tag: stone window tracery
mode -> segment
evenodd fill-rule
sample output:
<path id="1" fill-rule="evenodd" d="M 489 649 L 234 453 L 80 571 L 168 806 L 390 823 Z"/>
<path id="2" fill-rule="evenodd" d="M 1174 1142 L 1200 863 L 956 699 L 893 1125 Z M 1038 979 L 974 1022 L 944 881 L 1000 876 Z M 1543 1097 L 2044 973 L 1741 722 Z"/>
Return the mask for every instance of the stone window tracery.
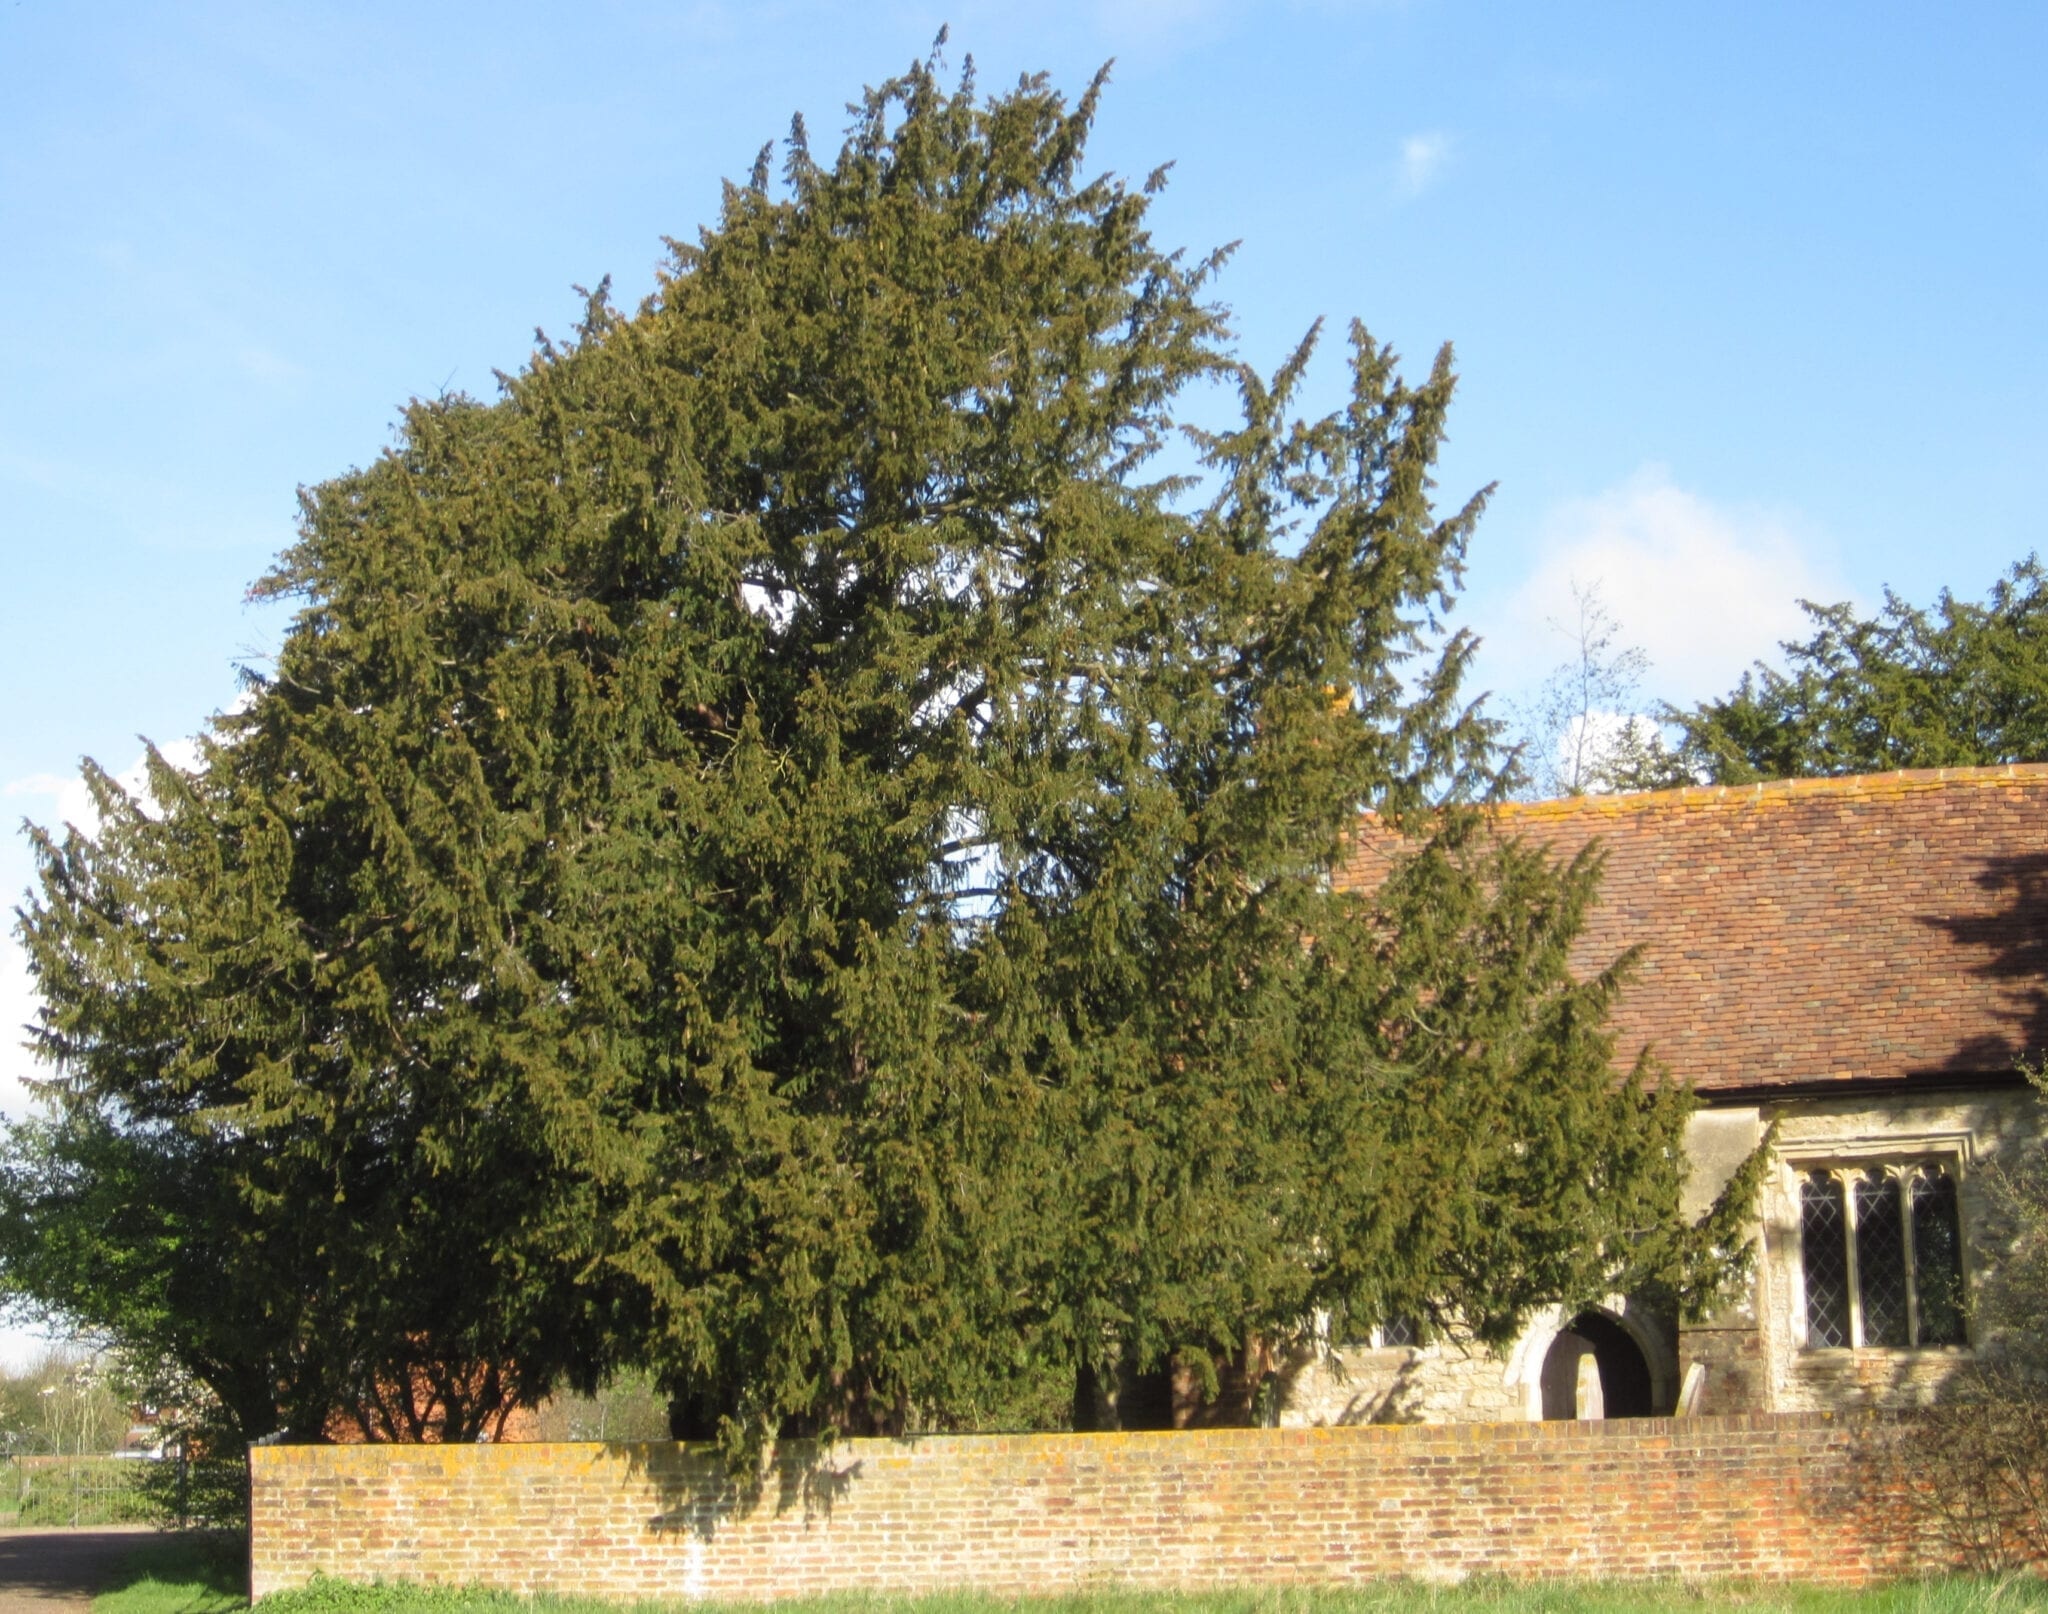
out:
<path id="1" fill-rule="evenodd" d="M 1807 1345 L 1812 1348 L 1923 1347 L 1965 1344 L 1966 1327 L 1955 1177 L 1941 1161 L 1809 1167 L 1798 1179 Z"/>

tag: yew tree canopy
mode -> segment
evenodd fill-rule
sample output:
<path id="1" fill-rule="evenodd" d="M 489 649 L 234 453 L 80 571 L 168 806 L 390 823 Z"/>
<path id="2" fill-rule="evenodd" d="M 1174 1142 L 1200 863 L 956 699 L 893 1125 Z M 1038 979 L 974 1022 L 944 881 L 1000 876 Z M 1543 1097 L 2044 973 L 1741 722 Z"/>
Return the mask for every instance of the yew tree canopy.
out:
<path id="1" fill-rule="evenodd" d="M 1811 640 L 1783 644 L 1784 668 L 1759 664 L 1725 697 L 1662 715 L 1676 729 L 1675 744 L 1650 758 L 1639 782 L 1660 785 L 1865 773 L 1905 768 L 1962 767 L 2048 760 L 2048 574 L 2031 554 L 1996 582 L 1983 602 L 1959 599 L 1944 589 L 1930 608 L 1917 607 L 1888 589 L 1881 610 L 1864 618 L 1851 603 L 1800 603 L 1816 629 Z"/>
<path id="2" fill-rule="evenodd" d="M 1362 1324 L 1399 1311 L 1503 1339 L 1539 1304 L 1605 1293 L 1623 1278 L 1702 1282 L 1715 1237 L 1675 1221 L 1682 1093 L 1611 1073 L 1607 977 L 1575 984 L 1564 956 L 1597 874 L 1491 844 L 1460 804 L 1491 789 L 1491 727 L 1459 694 L 1471 641 L 1442 627 L 1482 499 L 1437 517 L 1430 478 L 1454 384 L 1447 350 L 1419 385 L 1354 326 L 1348 402 L 1322 419 L 1295 413 L 1312 339 L 1268 378 L 1238 362 L 1208 284 L 1223 255 L 1187 261 L 1147 234 L 1150 193 L 1084 166 L 1099 81 L 1072 106 L 1038 78 L 988 98 L 924 65 L 866 95 L 829 166 L 794 132 L 774 184 L 766 157 L 633 313 L 591 296 L 573 341 L 541 344 L 499 399 L 416 402 L 389 454 L 306 493 L 301 535 L 260 590 L 299 603 L 284 648 L 187 777 L 160 769 L 151 813 L 100 780 L 102 828 L 41 843 L 42 889 L 22 921 L 44 996 L 54 1112 L 12 1142 L 1 1249 L 12 1288 L 171 1354 L 222 1390 L 241 1423 L 315 1432 L 334 1410 L 404 1438 L 389 1386 L 428 1382 L 457 1434 L 554 1385 L 645 1364 L 675 1396 L 679 1426 L 743 1444 L 779 1429 L 1023 1426 L 1064 1417 L 1078 1373 L 1212 1362 L 1327 1313 Z M 1419 848 L 1370 896 L 1340 894 L 1327 877 L 1368 809 Z"/>

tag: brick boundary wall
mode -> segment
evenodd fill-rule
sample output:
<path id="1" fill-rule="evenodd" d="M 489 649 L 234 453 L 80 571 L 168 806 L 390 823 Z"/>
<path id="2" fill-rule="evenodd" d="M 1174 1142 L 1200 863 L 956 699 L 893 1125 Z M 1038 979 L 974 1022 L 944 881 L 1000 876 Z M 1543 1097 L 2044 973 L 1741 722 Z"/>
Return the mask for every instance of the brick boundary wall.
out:
<path id="1" fill-rule="evenodd" d="M 1893 1415 L 1816 1413 L 1635 1421 L 858 1440 L 782 1452 L 750 1504 L 734 1492 L 714 1454 L 677 1445 L 553 1444 L 269 1447 L 252 1450 L 251 1596 L 302 1586 L 315 1576 L 560 1592 L 612 1599 L 775 1599 L 846 1589 L 1050 1593 L 1109 1585 L 1161 1588 L 1501 1574 L 1516 1577 L 1748 1577 L 1854 1584 L 1932 1569 L 1881 1449 L 1911 1427 Z"/>

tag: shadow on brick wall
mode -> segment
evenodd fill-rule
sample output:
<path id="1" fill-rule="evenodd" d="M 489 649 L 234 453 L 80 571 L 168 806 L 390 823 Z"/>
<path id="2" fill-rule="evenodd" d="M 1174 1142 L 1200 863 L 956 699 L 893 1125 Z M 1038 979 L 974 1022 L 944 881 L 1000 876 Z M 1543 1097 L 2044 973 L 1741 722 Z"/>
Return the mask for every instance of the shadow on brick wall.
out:
<path id="1" fill-rule="evenodd" d="M 1999 1395 L 1995 1381 L 1985 1381 L 1972 1396 L 1913 1412 L 1871 1413 L 1853 1464 L 1808 1460 L 1808 1486 L 1818 1517 L 1857 1517 L 1874 1539 L 1905 1544 L 1922 1571 L 2038 1579 L 2048 1561 L 2048 1403 Z"/>
<path id="2" fill-rule="evenodd" d="M 647 1526 L 657 1534 L 693 1536 L 708 1543 L 723 1524 L 766 1507 L 778 1515 L 800 1510 L 805 1521 L 829 1517 L 835 1503 L 849 1492 L 860 1476 L 863 1463 L 816 1441 L 784 1442 L 767 1455 L 757 1472 L 734 1472 L 718 1448 L 701 1444 L 654 1443 L 615 1445 L 609 1449 L 625 1456 L 631 1476 L 646 1483 L 657 1495 L 658 1510 Z"/>

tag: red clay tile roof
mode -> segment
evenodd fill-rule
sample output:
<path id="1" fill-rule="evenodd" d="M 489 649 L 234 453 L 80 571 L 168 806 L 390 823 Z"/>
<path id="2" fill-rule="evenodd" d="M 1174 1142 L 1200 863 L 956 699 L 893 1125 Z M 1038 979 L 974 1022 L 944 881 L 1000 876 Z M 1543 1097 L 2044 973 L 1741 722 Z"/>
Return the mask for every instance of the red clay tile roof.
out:
<path id="1" fill-rule="evenodd" d="M 1647 950 L 1615 1010 L 1621 1058 L 1645 1045 L 1702 1091 L 1969 1074 L 2010 1075 L 2017 1060 L 2048 1050 L 2048 765 L 2011 765 L 1584 798 L 1502 808 L 1501 828 L 1570 855 L 1596 836 L 1608 855 L 1600 900 L 1574 956 L 1593 968 L 1639 941 Z M 1362 848 L 1352 877 L 1371 881 L 1371 855 Z"/>

